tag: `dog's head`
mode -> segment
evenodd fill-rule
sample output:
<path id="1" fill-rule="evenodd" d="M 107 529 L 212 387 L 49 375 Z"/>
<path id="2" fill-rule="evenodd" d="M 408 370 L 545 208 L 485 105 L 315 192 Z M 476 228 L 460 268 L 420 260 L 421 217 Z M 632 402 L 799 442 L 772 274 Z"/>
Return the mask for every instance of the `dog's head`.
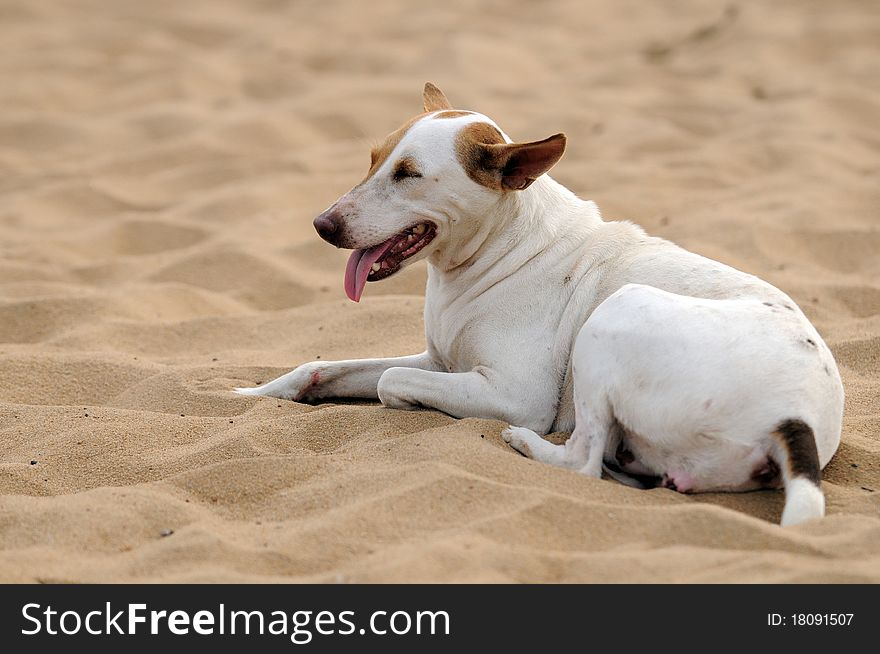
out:
<path id="1" fill-rule="evenodd" d="M 345 291 L 350 299 L 358 302 L 366 282 L 384 279 L 410 263 L 428 256 L 439 248 L 466 241 L 486 227 L 480 221 L 506 194 L 523 190 L 554 165 L 563 154 L 566 140 L 562 133 L 540 141 L 515 144 L 486 116 L 474 112 L 454 110 L 445 96 L 436 86 L 428 82 L 424 89 L 424 111 L 387 137 L 382 145 L 372 150 L 370 168 L 365 179 L 315 219 L 314 224 L 320 236 L 336 247 L 354 249 L 345 272 Z"/>

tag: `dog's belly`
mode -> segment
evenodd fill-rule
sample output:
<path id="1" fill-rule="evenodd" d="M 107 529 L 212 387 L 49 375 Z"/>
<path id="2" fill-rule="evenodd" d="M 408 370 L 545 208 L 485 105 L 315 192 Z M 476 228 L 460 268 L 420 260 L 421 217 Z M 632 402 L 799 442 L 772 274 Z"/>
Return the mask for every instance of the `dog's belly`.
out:
<path id="1" fill-rule="evenodd" d="M 802 419 L 814 429 L 821 466 L 825 466 L 839 443 L 843 394 L 832 354 L 799 311 L 759 299 L 703 300 L 676 295 L 645 286 L 629 286 L 614 295 L 595 311 L 577 338 L 574 354 L 574 401 L 587 413 L 590 408 L 607 408 L 612 417 L 612 435 L 603 457 L 609 466 L 681 491 L 744 490 L 778 485 L 780 480 L 772 458 L 769 434 L 785 419 Z"/>
<path id="2" fill-rule="evenodd" d="M 605 463 L 607 467 L 625 474 L 644 488 L 663 487 L 685 493 L 713 491 L 744 491 L 762 488 L 780 488 L 782 480 L 778 466 L 760 444 L 746 445 L 728 440 L 717 440 L 702 434 L 689 438 L 682 438 L 678 448 L 656 446 L 654 438 L 637 434 L 616 423 L 619 436 L 613 439 L 605 453 Z"/>

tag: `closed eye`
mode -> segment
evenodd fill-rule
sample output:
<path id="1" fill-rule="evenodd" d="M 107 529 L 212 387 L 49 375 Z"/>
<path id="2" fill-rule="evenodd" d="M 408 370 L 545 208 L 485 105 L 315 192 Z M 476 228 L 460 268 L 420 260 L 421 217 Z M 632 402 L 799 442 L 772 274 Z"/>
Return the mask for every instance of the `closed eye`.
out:
<path id="1" fill-rule="evenodd" d="M 423 176 L 416 167 L 414 161 L 409 158 L 403 158 L 396 165 L 393 172 L 392 177 L 395 182 L 410 178 L 420 178 Z"/>

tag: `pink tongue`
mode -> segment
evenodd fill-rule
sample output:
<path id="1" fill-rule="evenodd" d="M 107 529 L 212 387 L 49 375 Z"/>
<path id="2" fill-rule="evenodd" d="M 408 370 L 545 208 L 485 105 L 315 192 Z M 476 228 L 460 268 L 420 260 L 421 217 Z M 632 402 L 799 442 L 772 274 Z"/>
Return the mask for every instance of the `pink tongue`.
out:
<path id="1" fill-rule="evenodd" d="M 393 238 L 381 244 L 367 250 L 356 250 L 352 252 L 347 264 L 344 280 L 344 288 L 347 296 L 355 302 L 359 302 L 361 296 L 373 264 L 378 260 L 396 243 L 397 239 Z"/>

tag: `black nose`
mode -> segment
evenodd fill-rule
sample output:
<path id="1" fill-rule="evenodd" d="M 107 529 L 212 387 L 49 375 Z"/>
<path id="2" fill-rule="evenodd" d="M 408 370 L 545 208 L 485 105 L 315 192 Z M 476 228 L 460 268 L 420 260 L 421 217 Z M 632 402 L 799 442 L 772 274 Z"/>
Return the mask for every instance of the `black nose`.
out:
<path id="1" fill-rule="evenodd" d="M 335 245 L 340 235 L 341 217 L 335 207 L 332 207 L 316 217 L 313 223 L 316 230 L 320 237 L 332 244 Z"/>

